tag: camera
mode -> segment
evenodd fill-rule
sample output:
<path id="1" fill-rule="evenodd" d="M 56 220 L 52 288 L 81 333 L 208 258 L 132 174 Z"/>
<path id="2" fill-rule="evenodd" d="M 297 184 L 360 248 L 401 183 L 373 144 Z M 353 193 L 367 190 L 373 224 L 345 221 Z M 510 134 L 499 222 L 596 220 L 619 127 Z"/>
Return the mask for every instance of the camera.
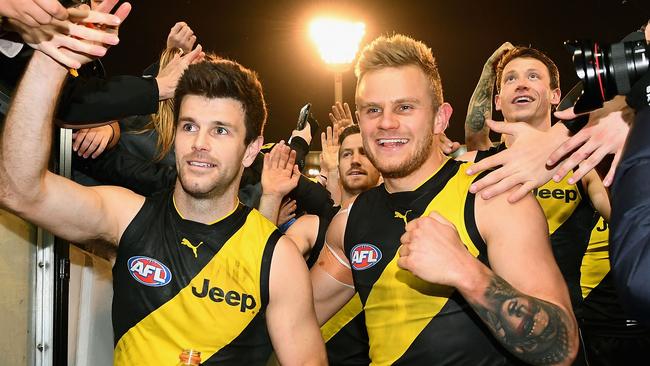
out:
<path id="1" fill-rule="evenodd" d="M 571 55 L 577 74 L 581 81 L 582 93 L 575 104 L 573 109 L 577 113 L 589 112 L 602 107 L 603 103 L 618 95 L 626 95 L 635 83 L 649 70 L 650 58 L 650 48 L 647 44 L 643 32 L 639 31 L 631 33 L 620 42 L 609 45 L 593 42 L 589 40 L 575 41 L 567 41 L 563 43 Z"/>

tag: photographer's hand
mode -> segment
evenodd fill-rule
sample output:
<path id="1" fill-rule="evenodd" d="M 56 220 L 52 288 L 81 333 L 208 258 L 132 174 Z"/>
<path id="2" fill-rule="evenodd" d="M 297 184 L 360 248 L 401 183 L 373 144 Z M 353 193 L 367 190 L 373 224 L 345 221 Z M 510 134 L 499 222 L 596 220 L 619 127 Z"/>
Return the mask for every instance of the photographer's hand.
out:
<path id="1" fill-rule="evenodd" d="M 634 112 L 626 105 L 624 96 L 618 96 L 604 104 L 603 108 L 589 113 L 589 121 L 587 125 L 557 148 L 549 157 L 547 164 L 551 166 L 561 162 L 560 166 L 553 178 L 557 182 L 563 179 L 566 174 L 577 167 L 569 181 L 572 184 L 580 179 L 599 164 L 607 154 L 614 154 L 614 158 L 607 174 L 603 180 L 603 184 L 607 187 L 611 185 L 631 124 L 634 118 Z M 572 108 L 554 113 L 556 117 L 563 120 L 569 120 L 577 117 Z"/>

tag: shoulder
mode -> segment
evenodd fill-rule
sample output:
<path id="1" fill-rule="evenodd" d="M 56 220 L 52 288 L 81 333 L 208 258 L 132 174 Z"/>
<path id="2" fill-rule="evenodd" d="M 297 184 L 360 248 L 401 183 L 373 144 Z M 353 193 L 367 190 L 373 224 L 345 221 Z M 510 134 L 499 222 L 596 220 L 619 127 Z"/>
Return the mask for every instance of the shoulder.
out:
<path id="1" fill-rule="evenodd" d="M 490 238 L 496 235 L 503 236 L 509 232 L 543 229 L 548 234 L 547 223 L 543 211 L 538 202 L 531 193 L 516 202 L 509 202 L 507 197 L 519 187 L 517 186 L 492 198 L 485 200 L 478 195 L 476 196 L 475 207 L 476 223 L 481 235 L 489 246 Z"/>

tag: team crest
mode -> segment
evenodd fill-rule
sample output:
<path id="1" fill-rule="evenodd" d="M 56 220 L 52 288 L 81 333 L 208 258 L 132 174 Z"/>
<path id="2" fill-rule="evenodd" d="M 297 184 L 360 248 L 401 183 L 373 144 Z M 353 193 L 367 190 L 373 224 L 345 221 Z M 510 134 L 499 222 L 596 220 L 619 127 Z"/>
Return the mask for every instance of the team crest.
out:
<path id="1" fill-rule="evenodd" d="M 171 281 L 172 275 L 168 267 L 159 261 L 155 259 L 144 256 L 133 256 L 127 262 L 129 271 L 133 277 L 135 279 L 142 284 L 152 287 L 161 287 L 166 285 Z"/>
<path id="2" fill-rule="evenodd" d="M 352 268 L 356 270 L 364 270 L 369 268 L 373 266 L 379 262 L 382 257 L 381 251 L 375 246 L 371 244 L 365 243 L 355 245 L 352 249 L 350 253 L 351 263 Z"/>

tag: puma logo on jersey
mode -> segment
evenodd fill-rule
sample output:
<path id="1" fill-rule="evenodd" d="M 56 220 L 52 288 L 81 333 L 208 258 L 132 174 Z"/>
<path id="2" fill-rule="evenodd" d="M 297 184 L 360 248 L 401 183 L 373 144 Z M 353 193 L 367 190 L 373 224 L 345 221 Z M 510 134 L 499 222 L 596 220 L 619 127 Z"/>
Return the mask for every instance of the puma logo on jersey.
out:
<path id="1" fill-rule="evenodd" d="M 407 217 L 408 213 L 412 211 L 413 210 L 408 210 L 403 214 L 397 211 L 394 211 L 394 218 L 398 218 L 403 220 L 406 226 L 408 222 L 408 218 Z"/>
<path id="2" fill-rule="evenodd" d="M 204 243 L 202 242 L 201 242 L 197 245 L 196 246 L 191 243 L 188 239 L 184 238 L 183 238 L 180 244 L 188 247 L 192 250 L 195 258 L 198 258 L 197 249 Z"/>

